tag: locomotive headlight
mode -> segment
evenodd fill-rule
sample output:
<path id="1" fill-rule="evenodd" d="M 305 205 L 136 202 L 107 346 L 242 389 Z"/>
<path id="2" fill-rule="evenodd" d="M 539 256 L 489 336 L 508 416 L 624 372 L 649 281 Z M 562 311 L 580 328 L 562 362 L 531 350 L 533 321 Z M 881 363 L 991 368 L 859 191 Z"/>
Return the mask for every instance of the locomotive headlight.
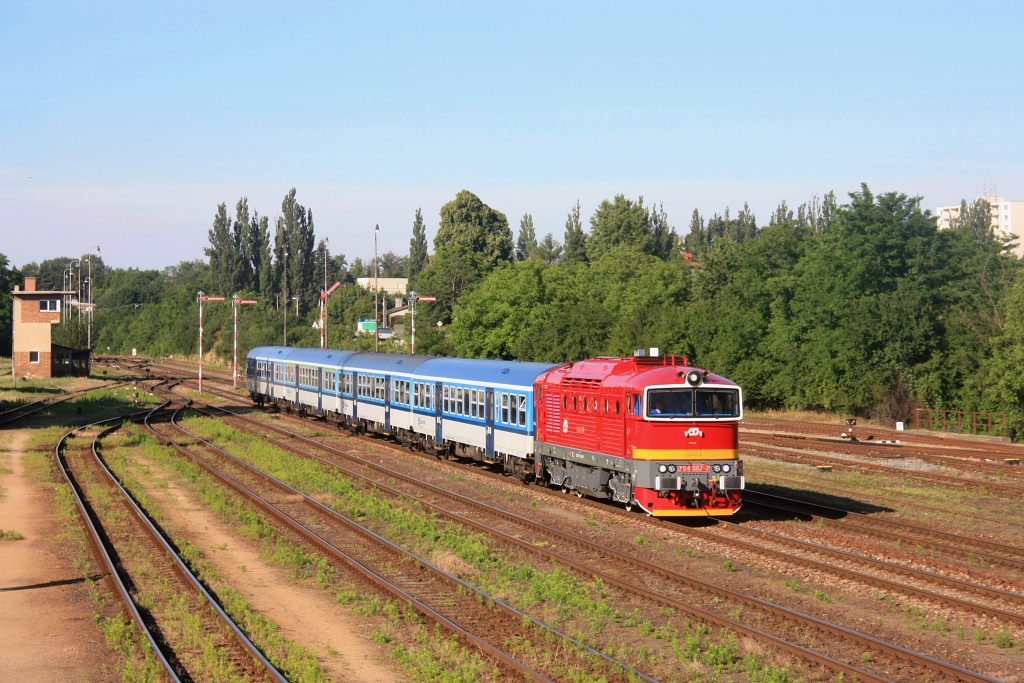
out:
<path id="1" fill-rule="evenodd" d="M 721 465 L 715 463 L 712 467 L 713 472 L 715 473 L 719 473 L 723 470 L 722 469 Z"/>
<path id="2" fill-rule="evenodd" d="M 666 472 L 668 468 L 663 464 L 659 466 L 659 471 L 660 473 L 664 473 Z"/>
<path id="3" fill-rule="evenodd" d="M 668 466 L 668 471 L 671 473 L 675 473 L 677 469 L 677 467 L 673 464 Z"/>
<path id="4" fill-rule="evenodd" d="M 729 473 L 732 467 L 728 464 L 723 464 L 722 467 L 722 471 L 725 473 Z"/>

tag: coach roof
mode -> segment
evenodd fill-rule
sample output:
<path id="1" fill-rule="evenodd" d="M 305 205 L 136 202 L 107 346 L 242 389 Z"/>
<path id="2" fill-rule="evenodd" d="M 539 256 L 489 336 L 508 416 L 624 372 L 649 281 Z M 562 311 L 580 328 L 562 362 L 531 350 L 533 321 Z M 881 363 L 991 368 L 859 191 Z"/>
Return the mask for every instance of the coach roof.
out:
<path id="1" fill-rule="evenodd" d="M 366 352 L 357 352 L 346 358 L 344 365 L 345 369 L 365 370 L 383 373 L 393 373 L 410 374 L 415 373 L 420 365 L 432 358 L 428 356 L 420 356 Z"/>
<path id="2" fill-rule="evenodd" d="M 250 351 L 249 356 L 251 358 L 281 362 L 292 362 L 334 366 L 340 365 L 349 357 L 358 353 L 354 351 L 331 349 L 322 350 L 318 349 L 274 346 L 255 347 Z"/>
<path id="3" fill-rule="evenodd" d="M 527 387 L 532 385 L 537 378 L 555 365 L 546 363 L 527 363 L 515 361 L 434 357 L 423 363 L 416 371 L 416 375 L 446 379 L 496 384 L 502 384 Z"/>

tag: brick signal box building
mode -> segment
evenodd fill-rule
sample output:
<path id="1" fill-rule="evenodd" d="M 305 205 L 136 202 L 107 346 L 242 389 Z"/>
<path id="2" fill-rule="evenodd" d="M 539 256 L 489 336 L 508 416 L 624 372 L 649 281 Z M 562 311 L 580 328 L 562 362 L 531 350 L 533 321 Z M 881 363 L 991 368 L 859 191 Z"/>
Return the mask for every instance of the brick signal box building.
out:
<path id="1" fill-rule="evenodd" d="M 16 287 L 11 295 L 13 300 L 13 374 L 15 378 L 45 378 L 70 374 L 89 374 L 89 350 L 75 350 L 51 343 L 51 325 L 61 323 L 63 305 L 77 292 L 67 291 L 36 291 L 36 278 L 26 277 L 24 291 Z"/>

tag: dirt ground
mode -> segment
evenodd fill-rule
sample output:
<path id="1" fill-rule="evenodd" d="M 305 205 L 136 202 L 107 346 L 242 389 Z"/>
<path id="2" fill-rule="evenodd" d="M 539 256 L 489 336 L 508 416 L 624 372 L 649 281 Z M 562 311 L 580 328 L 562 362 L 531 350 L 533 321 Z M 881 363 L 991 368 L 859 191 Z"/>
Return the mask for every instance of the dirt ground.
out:
<path id="1" fill-rule="evenodd" d="M 147 487 L 148 492 L 159 505 L 165 516 L 163 523 L 172 527 L 200 547 L 218 572 L 227 578 L 232 587 L 244 596 L 254 610 L 270 618 L 280 626 L 282 636 L 289 637 L 315 651 L 325 672 L 331 680 L 361 683 L 390 683 L 398 678 L 380 660 L 380 650 L 368 638 L 363 624 L 347 615 L 323 590 L 298 584 L 290 579 L 288 571 L 264 561 L 256 544 L 241 536 L 207 509 L 188 491 L 156 463 L 139 458 L 160 481 L 161 485 Z"/>
<path id="2" fill-rule="evenodd" d="M 102 635 L 93 620 L 96 605 L 70 555 L 61 550 L 57 536 L 60 528 L 55 517 L 51 494 L 35 484 L 25 471 L 23 459 L 30 430 L 7 431 L 3 446 L 6 451 L 3 466 L 13 473 L 0 475 L 3 493 L 0 503 L 0 528 L 20 532 L 26 540 L 0 542 L 0 633 L 0 681 L 66 682 L 83 680 L 92 683 L 119 680 Z"/>

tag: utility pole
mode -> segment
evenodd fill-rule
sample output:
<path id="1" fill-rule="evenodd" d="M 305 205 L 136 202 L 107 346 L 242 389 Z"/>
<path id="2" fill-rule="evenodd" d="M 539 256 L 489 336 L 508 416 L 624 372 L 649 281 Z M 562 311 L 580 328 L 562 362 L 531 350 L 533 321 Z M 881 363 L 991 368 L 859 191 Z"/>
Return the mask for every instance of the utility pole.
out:
<path id="1" fill-rule="evenodd" d="M 232 298 L 233 308 L 234 330 L 233 353 L 233 388 L 237 388 L 237 352 L 238 348 L 237 344 L 238 338 L 238 305 L 253 305 L 259 302 L 256 300 L 246 300 L 240 299 L 236 293 Z"/>
<path id="2" fill-rule="evenodd" d="M 287 347 L 287 292 L 288 294 L 287 285 L 287 269 L 288 251 L 286 247 L 284 254 L 284 285 L 282 295 L 283 293 L 285 299 L 283 308 L 284 322 L 284 340 L 283 345 Z"/>
<path id="3" fill-rule="evenodd" d="M 324 275 L 323 295 L 321 298 L 321 323 L 320 328 L 321 344 L 320 348 L 325 350 L 327 341 L 326 332 L 326 320 L 327 264 L 328 253 L 327 248 L 329 245 L 329 239 L 325 237 L 323 241 Z"/>
<path id="4" fill-rule="evenodd" d="M 378 249 L 379 224 L 375 224 L 374 247 L 374 263 L 375 275 L 374 279 L 375 307 L 375 352 L 379 350 L 379 321 L 378 298 L 379 294 L 378 279 L 379 274 Z"/>
<path id="5" fill-rule="evenodd" d="M 93 309 L 92 292 L 93 280 L 91 272 L 92 249 L 95 249 L 98 255 L 100 252 L 100 247 L 98 245 L 90 247 L 89 260 L 89 291 L 88 296 L 89 300 L 88 317 L 87 348 L 91 350 L 91 327 L 93 316 Z"/>

